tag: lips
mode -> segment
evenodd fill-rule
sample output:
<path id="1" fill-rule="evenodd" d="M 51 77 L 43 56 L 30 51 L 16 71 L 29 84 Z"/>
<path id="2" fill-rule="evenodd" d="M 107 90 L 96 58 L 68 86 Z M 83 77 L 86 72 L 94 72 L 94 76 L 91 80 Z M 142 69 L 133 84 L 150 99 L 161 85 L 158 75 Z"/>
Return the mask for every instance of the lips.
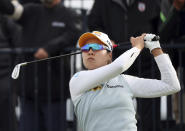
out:
<path id="1" fill-rule="evenodd" d="M 86 60 L 90 61 L 94 61 L 95 59 L 91 57 L 90 57 Z"/>

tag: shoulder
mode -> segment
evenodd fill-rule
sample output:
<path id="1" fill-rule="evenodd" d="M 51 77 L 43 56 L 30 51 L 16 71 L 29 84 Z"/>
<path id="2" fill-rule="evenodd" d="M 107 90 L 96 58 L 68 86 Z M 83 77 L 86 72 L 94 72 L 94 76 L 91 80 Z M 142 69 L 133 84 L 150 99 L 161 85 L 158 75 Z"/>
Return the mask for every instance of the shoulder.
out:
<path id="1" fill-rule="evenodd" d="M 84 71 L 80 71 L 74 74 L 71 78 L 69 83 L 70 89 L 74 87 L 77 88 L 75 87 L 83 88 L 81 87 L 85 84 L 83 83 L 88 83 L 87 80 L 89 80 L 90 76 L 89 75 L 89 71 L 87 70 L 82 70 Z"/>
<path id="2" fill-rule="evenodd" d="M 77 10 L 73 8 L 66 7 L 63 5 L 59 5 L 59 9 L 58 7 L 57 11 L 61 17 L 65 17 L 66 20 L 70 20 L 73 19 L 73 20 L 77 18 L 79 15 L 79 13 L 77 13 Z"/>
<path id="3" fill-rule="evenodd" d="M 64 6 L 63 4 L 60 4 L 56 6 L 57 10 L 64 11 L 62 12 L 69 13 L 73 13 L 74 11 L 74 9 L 69 7 Z"/>
<path id="4" fill-rule="evenodd" d="M 73 87 L 80 78 L 81 74 L 85 71 L 81 71 L 76 73 L 71 77 L 70 81 L 69 85 L 70 83 L 70 88 Z"/>
<path id="5" fill-rule="evenodd" d="M 83 75 L 81 78 L 81 74 L 84 72 L 82 71 L 75 73 L 72 77 L 69 83 L 69 88 L 72 99 L 74 101 L 75 98 L 76 100 L 77 96 L 80 96 L 80 93 L 79 92 L 82 86 L 81 86 L 83 82 L 83 77 L 84 79 Z"/>
<path id="6" fill-rule="evenodd" d="M 39 11 L 39 10 L 43 9 L 43 5 L 39 4 L 32 3 L 28 3 L 28 4 L 23 5 L 24 9 L 24 13 L 26 14 L 30 14 L 28 15 L 32 14 L 36 15 Z"/>
<path id="7" fill-rule="evenodd" d="M 64 10 L 68 16 L 69 17 L 73 17 L 74 18 L 78 16 L 79 14 L 78 15 L 77 10 L 70 8 L 64 7 Z"/>
<path id="8" fill-rule="evenodd" d="M 76 73 L 71 77 L 73 78 L 77 78 L 79 75 L 79 73 L 80 75 L 82 71 Z"/>

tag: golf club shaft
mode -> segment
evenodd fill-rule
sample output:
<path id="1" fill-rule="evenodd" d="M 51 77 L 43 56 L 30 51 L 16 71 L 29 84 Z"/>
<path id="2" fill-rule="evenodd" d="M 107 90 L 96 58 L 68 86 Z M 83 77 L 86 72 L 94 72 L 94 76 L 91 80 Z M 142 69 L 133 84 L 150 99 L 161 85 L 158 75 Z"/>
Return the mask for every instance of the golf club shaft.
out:
<path id="1" fill-rule="evenodd" d="M 22 65 L 25 65 L 38 62 L 45 61 L 58 58 L 63 57 L 74 55 L 83 53 L 80 51 L 77 52 L 74 52 L 66 54 L 64 54 L 57 56 L 49 57 L 44 59 L 36 60 L 28 62 L 26 62 Z M 123 46 L 130 47 L 131 45 L 129 41 L 125 41 L 127 42 L 122 42 L 118 44 L 118 49 L 119 47 L 119 46 Z M 159 36 L 155 36 L 152 41 L 158 40 L 161 38 Z"/>
<path id="2" fill-rule="evenodd" d="M 36 60 L 28 62 L 24 62 L 27 63 L 25 65 L 38 62 L 45 61 L 58 58 L 63 57 L 74 55 L 79 54 L 81 54 L 81 51 L 77 51 L 79 52 L 74 52 L 66 54 L 59 55 L 57 56 L 49 57 L 44 59 Z"/>

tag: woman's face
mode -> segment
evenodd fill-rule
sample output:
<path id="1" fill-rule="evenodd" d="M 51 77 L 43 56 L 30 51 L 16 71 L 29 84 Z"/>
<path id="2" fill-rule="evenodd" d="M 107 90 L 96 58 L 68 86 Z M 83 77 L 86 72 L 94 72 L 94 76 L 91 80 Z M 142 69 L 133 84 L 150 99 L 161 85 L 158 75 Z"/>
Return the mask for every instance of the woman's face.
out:
<path id="1" fill-rule="evenodd" d="M 88 50 L 90 51 L 82 52 L 83 63 L 85 67 L 89 70 L 95 69 L 108 64 L 112 61 L 112 53 L 107 51 L 108 50 L 104 50 L 94 51 L 92 49 Z M 86 41 L 86 44 L 91 43 L 103 44 L 102 42 L 97 39 L 90 39 Z"/>

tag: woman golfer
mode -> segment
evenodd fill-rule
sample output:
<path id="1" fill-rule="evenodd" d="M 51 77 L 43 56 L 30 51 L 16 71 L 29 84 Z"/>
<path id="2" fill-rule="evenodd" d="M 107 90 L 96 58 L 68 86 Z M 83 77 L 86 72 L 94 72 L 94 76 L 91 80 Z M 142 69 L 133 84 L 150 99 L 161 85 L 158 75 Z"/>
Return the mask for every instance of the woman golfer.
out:
<path id="1" fill-rule="evenodd" d="M 87 70 L 81 71 L 77 73 L 71 78 L 70 83 L 70 91 L 75 110 L 77 121 L 79 125 L 80 131 L 137 131 L 135 113 L 133 102 L 134 97 L 150 98 L 159 97 L 164 95 L 168 95 L 180 91 L 180 85 L 175 71 L 169 58 L 167 54 L 164 54 L 160 46 L 159 41 L 152 41 L 155 35 L 151 34 L 144 34 L 140 36 L 135 38 L 131 37 L 130 41 L 133 47 L 125 52 L 112 62 L 112 55 L 113 47 L 111 42 L 107 35 L 101 32 L 95 31 L 91 33 L 89 32 L 84 34 L 80 37 L 78 42 L 82 52 L 83 63 Z M 125 71 L 131 66 L 140 53 L 144 47 L 149 48 L 154 57 L 160 71 L 161 75 L 161 80 L 140 78 L 128 75 L 121 74 Z"/>

